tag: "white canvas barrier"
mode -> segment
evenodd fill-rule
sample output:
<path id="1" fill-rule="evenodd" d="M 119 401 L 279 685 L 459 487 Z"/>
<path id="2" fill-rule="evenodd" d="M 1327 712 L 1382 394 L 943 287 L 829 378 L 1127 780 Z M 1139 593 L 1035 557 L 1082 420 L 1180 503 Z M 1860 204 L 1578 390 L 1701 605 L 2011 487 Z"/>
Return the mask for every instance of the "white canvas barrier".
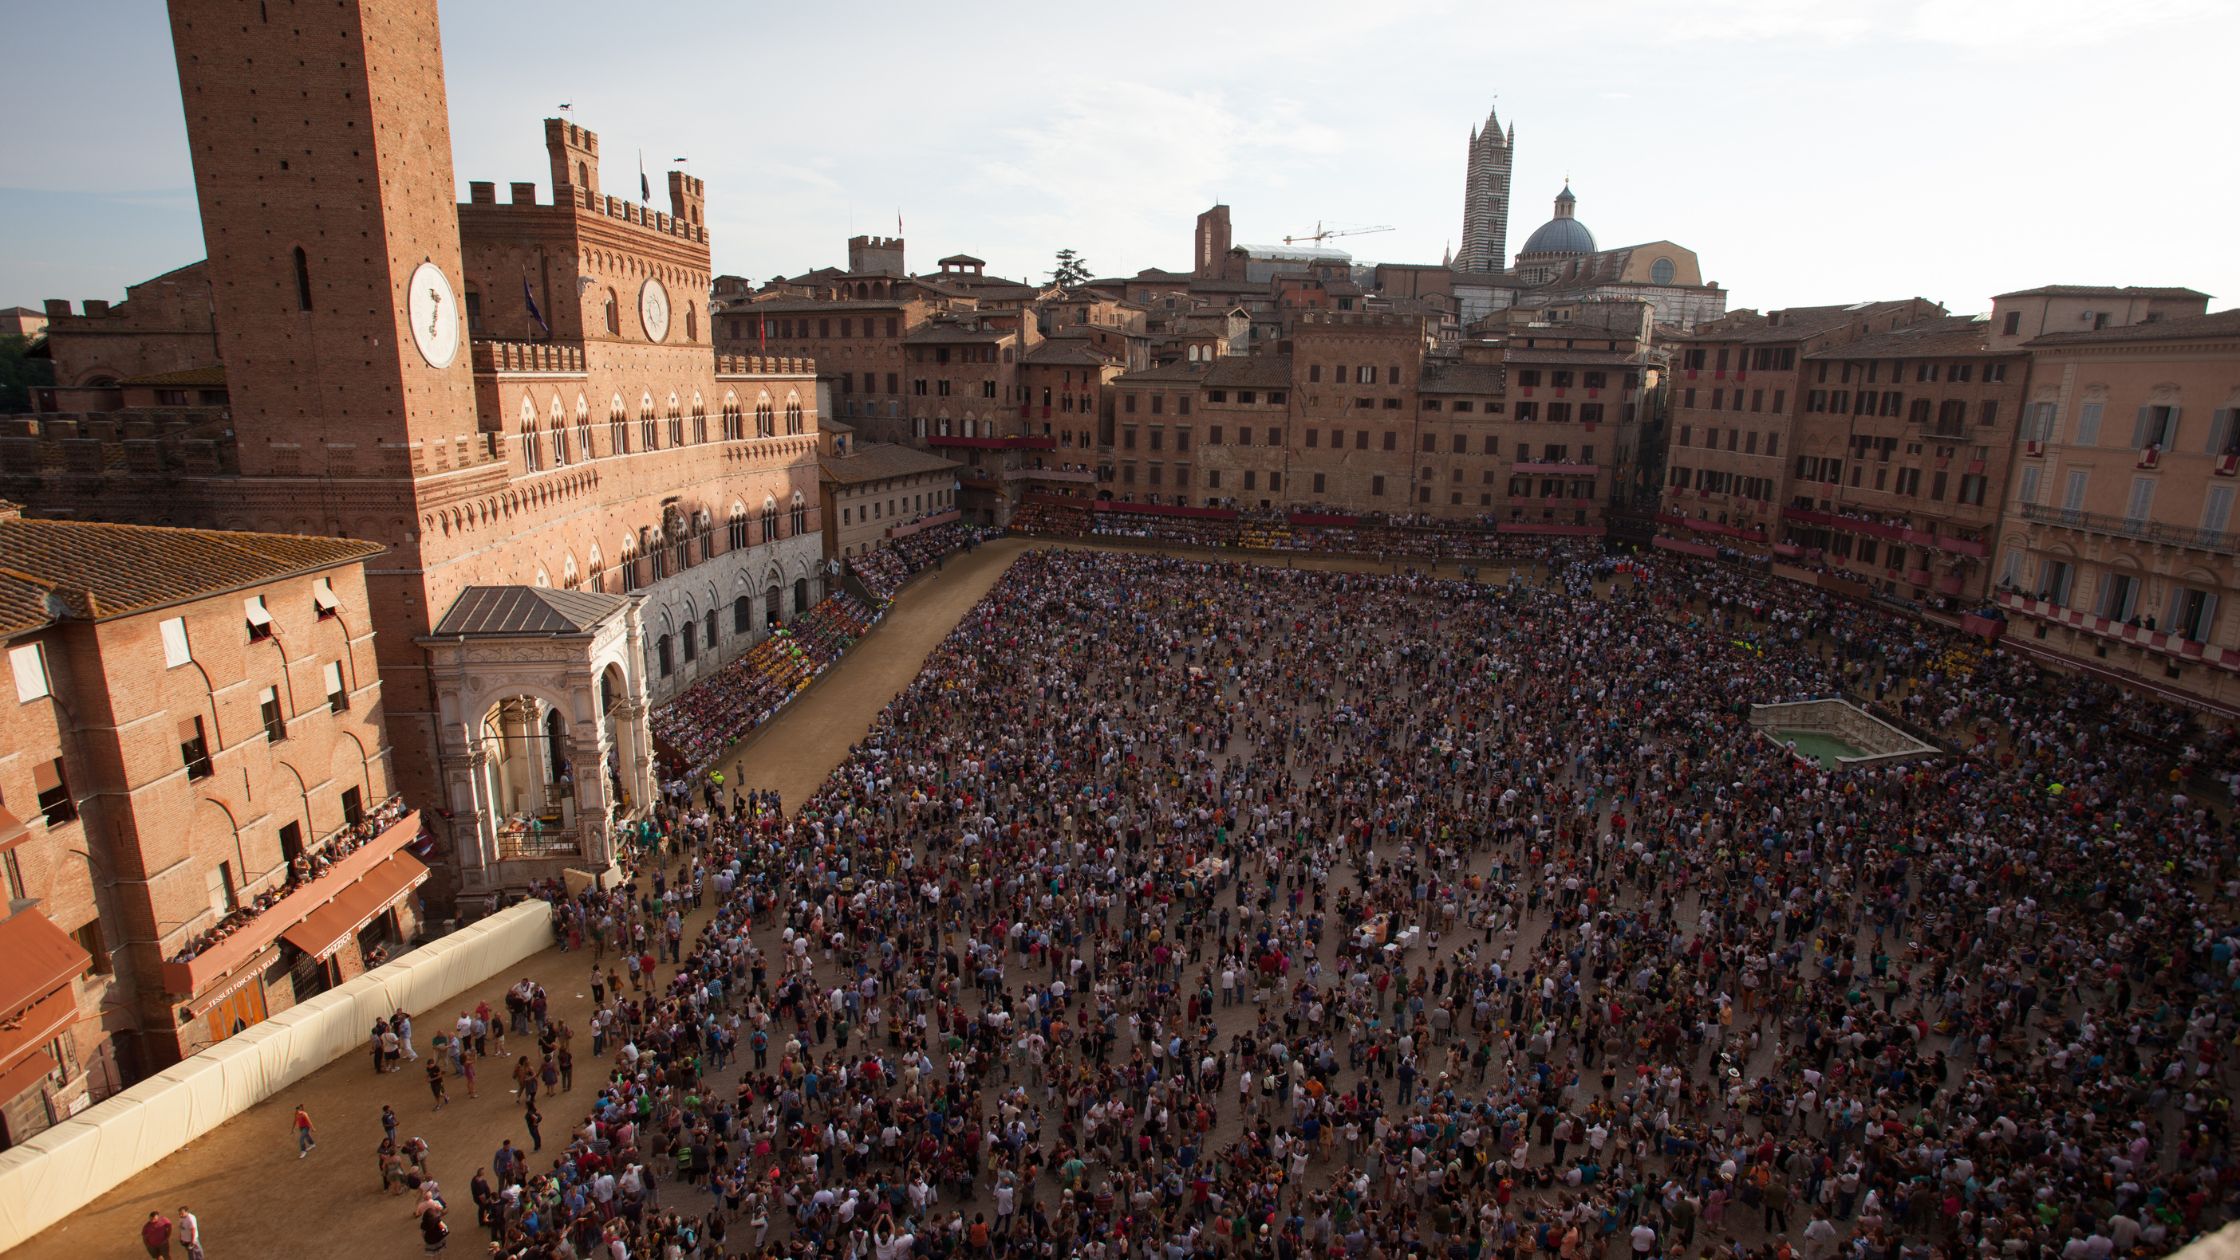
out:
<path id="1" fill-rule="evenodd" d="M 363 1045 L 371 1023 L 401 1009 L 417 1017 L 446 1007 L 454 996 L 497 975 L 552 945 L 549 906 L 531 900 L 499 912 L 289 1009 L 131 1087 L 0 1154 L 0 1252 L 15 1247 L 224 1122 Z"/>

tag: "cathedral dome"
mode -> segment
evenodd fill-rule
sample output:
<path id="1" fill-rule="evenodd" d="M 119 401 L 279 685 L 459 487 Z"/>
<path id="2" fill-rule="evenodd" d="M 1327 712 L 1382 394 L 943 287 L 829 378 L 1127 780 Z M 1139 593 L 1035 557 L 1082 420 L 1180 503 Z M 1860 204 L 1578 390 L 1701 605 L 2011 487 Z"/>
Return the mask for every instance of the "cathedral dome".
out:
<path id="1" fill-rule="evenodd" d="M 1586 254 L 1595 252 L 1597 247 L 1591 231 L 1573 216 L 1576 199 L 1567 184 L 1555 200 L 1555 217 L 1533 232 L 1520 251 L 1520 256 L 1543 254 Z"/>

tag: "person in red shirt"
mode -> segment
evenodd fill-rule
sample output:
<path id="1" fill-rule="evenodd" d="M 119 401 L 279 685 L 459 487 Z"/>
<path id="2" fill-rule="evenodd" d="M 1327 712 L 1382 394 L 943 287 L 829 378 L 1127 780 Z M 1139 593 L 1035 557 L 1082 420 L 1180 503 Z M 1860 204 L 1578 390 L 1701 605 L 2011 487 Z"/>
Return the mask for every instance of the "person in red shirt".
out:
<path id="1" fill-rule="evenodd" d="M 168 1260 L 171 1255 L 172 1222 L 158 1211 L 152 1209 L 141 1231 L 142 1240 L 150 1257 Z"/>

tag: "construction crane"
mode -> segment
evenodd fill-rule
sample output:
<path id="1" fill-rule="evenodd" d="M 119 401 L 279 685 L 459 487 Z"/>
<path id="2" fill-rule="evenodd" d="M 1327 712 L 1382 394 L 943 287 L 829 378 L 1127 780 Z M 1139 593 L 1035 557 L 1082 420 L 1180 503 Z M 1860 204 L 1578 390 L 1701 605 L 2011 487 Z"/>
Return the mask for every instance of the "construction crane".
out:
<path id="1" fill-rule="evenodd" d="M 1378 225 L 1345 229 L 1325 229 L 1318 220 L 1316 233 L 1283 237 L 1283 243 L 1287 245 L 1298 243 L 1319 243 L 1327 239 L 1355 235 L 1379 233 L 1394 230 L 1391 225 Z"/>

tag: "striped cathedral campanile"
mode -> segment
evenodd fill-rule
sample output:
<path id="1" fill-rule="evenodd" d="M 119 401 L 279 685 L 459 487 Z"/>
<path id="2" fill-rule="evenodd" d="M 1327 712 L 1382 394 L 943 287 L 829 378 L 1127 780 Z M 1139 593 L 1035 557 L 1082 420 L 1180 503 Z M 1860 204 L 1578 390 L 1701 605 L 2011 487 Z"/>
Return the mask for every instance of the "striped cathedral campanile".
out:
<path id="1" fill-rule="evenodd" d="M 1513 122 L 1506 136 L 1491 109 L 1483 129 L 1473 129 L 1470 136 L 1461 249 L 1452 262 L 1458 271 L 1500 272 L 1507 266 L 1506 241 L 1514 144 Z"/>

